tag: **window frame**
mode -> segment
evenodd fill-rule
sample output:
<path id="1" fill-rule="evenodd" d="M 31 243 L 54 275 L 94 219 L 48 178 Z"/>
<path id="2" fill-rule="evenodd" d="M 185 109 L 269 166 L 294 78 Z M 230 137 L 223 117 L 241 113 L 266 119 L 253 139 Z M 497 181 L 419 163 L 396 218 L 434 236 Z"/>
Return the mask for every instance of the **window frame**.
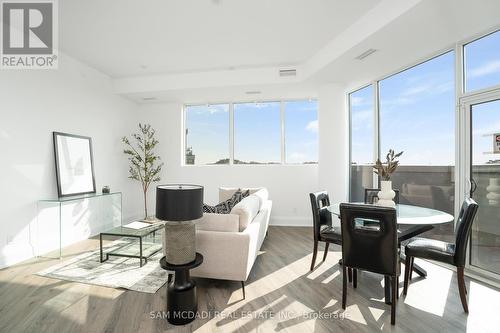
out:
<path id="1" fill-rule="evenodd" d="M 318 160 L 313 163 L 288 163 L 286 160 L 286 143 L 285 128 L 286 120 L 285 103 L 290 102 L 294 102 L 305 101 L 318 103 L 317 98 L 305 97 L 303 98 L 277 99 L 247 100 L 227 102 L 193 103 L 184 103 L 182 109 L 182 132 L 181 167 L 209 167 L 232 166 L 242 167 L 251 166 L 257 167 L 274 166 L 318 166 Z M 280 103 L 280 160 L 278 163 L 266 164 L 234 164 L 235 141 L 234 104 L 244 104 L 246 103 Z M 187 111 L 188 107 L 201 106 L 219 105 L 221 104 L 225 104 L 229 105 L 229 138 L 228 142 L 229 150 L 229 164 L 186 164 L 186 145 Z M 316 116 L 318 119 L 318 110 L 316 110 Z M 319 143 L 316 148 L 319 153 Z"/>
<path id="2" fill-rule="evenodd" d="M 466 159 L 465 154 L 460 154 L 460 148 L 464 147 L 466 138 L 464 133 L 466 133 L 464 117 L 464 110 L 463 101 L 496 91 L 500 89 L 500 84 L 466 92 L 465 87 L 465 54 L 464 49 L 466 45 L 496 32 L 500 31 L 500 25 L 497 26 L 457 42 L 449 46 L 431 54 L 412 63 L 388 74 L 377 78 L 354 89 L 349 89 L 346 95 L 348 102 L 350 94 L 371 85 L 373 86 L 374 110 L 374 139 L 376 143 L 376 151 L 375 158 L 380 158 L 380 125 L 379 82 L 387 78 L 411 68 L 419 65 L 448 52 L 454 51 L 455 59 L 454 75 L 455 79 L 455 143 L 455 203 L 454 212 L 456 217 L 459 213 L 461 204 L 466 197 L 467 187 L 465 183 L 466 171 Z M 490 276 L 479 268 L 472 267 L 469 263 L 466 266 L 466 274 L 487 283 L 496 285 L 498 281 L 498 276 Z M 351 146 L 349 143 L 349 159 L 348 163 L 349 171 L 349 177 L 351 177 L 350 166 L 351 168 Z M 348 117 L 351 118 L 351 109 L 348 103 Z M 349 120 L 349 138 L 351 135 L 351 124 Z M 351 194 L 350 179 L 349 179 L 349 198 Z"/>

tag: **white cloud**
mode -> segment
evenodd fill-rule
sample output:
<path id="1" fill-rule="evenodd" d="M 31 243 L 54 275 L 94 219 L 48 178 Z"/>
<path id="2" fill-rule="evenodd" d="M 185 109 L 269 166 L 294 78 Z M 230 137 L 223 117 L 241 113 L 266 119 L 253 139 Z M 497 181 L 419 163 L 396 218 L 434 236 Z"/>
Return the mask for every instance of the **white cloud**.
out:
<path id="1" fill-rule="evenodd" d="M 365 99 L 362 97 L 352 97 L 351 100 L 351 105 L 354 106 L 360 106 L 365 104 Z"/>
<path id="2" fill-rule="evenodd" d="M 318 120 L 314 120 L 309 122 L 306 127 L 306 130 L 316 133 L 318 132 Z"/>
<path id="3" fill-rule="evenodd" d="M 288 156 L 287 161 L 291 163 L 299 163 L 303 162 L 306 158 L 306 155 L 298 152 L 293 152 Z"/>
<path id="4" fill-rule="evenodd" d="M 489 75 L 495 73 L 500 72 L 500 60 L 496 60 L 498 61 L 491 61 L 479 67 L 470 70 L 467 77 L 472 78 L 479 77 Z"/>

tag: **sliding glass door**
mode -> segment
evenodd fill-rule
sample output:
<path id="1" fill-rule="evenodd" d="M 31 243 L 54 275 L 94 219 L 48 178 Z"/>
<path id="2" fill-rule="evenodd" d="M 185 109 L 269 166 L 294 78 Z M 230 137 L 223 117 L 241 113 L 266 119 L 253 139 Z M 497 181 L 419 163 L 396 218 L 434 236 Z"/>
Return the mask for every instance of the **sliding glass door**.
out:
<path id="1" fill-rule="evenodd" d="M 472 198 L 476 200 L 480 207 L 475 221 L 472 228 L 469 252 L 469 268 L 493 274 L 500 274 L 500 91 L 474 96 L 465 100 L 464 107 L 469 136 L 467 145 L 471 154 L 467 158 L 468 168 L 467 172 L 470 176 L 470 185 L 468 189 Z"/>

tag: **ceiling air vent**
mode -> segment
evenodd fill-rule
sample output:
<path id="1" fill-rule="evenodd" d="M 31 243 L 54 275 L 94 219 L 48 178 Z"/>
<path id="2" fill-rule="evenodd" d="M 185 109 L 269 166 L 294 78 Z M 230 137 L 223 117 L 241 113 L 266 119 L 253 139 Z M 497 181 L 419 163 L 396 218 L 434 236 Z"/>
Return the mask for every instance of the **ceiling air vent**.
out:
<path id="1" fill-rule="evenodd" d="M 279 70 L 279 76 L 282 77 L 296 76 L 296 69 L 283 69 Z"/>
<path id="2" fill-rule="evenodd" d="M 246 91 L 245 94 L 250 95 L 254 95 L 261 94 L 261 91 L 255 90 L 251 91 Z"/>
<path id="3" fill-rule="evenodd" d="M 376 49 L 369 49 L 367 50 L 356 57 L 355 59 L 360 60 L 362 60 L 369 56 L 377 51 Z"/>

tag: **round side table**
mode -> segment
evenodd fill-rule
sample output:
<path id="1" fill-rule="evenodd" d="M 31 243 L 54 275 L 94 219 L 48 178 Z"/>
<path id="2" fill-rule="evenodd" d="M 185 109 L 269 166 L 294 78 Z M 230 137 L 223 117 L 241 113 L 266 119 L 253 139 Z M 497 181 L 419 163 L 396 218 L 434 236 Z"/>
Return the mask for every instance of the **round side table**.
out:
<path id="1" fill-rule="evenodd" d="M 167 290 L 167 318 L 168 322 L 174 325 L 184 325 L 190 323 L 196 318 L 197 310 L 197 304 L 196 283 L 191 279 L 189 270 L 199 266 L 203 261 L 203 255 L 199 253 L 196 253 L 195 261 L 182 265 L 173 265 L 168 263 L 164 256 L 160 261 L 160 265 L 163 269 L 175 272 L 174 281 L 168 283 Z"/>

